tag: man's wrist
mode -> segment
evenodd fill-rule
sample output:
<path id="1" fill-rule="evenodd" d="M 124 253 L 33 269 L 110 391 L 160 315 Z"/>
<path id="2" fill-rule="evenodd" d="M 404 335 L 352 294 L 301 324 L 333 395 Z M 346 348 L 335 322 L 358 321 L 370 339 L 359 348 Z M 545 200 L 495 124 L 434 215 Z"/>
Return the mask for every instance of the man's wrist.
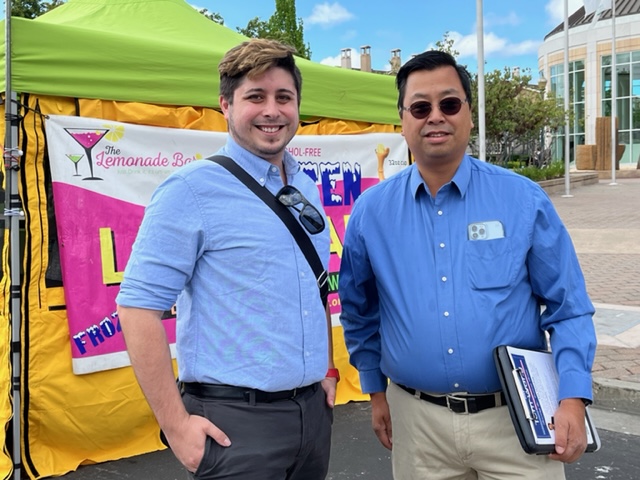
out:
<path id="1" fill-rule="evenodd" d="M 326 373 L 325 378 L 336 378 L 337 383 L 338 382 L 340 381 L 340 377 L 339 370 L 336 368 L 329 368 Z"/>

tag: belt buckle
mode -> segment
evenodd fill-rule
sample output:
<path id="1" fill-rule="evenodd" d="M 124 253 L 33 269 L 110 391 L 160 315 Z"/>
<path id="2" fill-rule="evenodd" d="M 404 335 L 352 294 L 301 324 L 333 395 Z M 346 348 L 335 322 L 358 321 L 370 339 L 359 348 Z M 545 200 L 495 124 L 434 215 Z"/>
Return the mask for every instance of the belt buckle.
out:
<path id="1" fill-rule="evenodd" d="M 448 409 L 455 413 L 462 414 L 469 414 L 469 407 L 468 403 L 467 398 L 463 397 L 457 397 L 454 395 L 445 395 L 447 407 Z M 464 410 L 460 410 L 461 403 L 464 407 Z"/>

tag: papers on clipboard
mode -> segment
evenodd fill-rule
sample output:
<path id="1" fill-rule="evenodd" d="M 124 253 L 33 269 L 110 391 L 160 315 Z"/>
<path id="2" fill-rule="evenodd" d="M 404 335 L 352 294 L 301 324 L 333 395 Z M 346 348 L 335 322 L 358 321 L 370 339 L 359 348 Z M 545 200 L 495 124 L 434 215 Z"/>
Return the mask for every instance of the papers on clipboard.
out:
<path id="1" fill-rule="evenodd" d="M 546 454 L 553 453 L 555 449 L 555 437 L 553 417 L 558 405 L 558 377 L 551 353 L 507 346 L 499 346 L 493 351 L 498 373 L 507 402 L 509 411 L 518 437 L 525 452 L 532 454 Z M 585 419 L 588 445 L 586 452 L 599 450 L 601 443 L 587 406 Z"/>

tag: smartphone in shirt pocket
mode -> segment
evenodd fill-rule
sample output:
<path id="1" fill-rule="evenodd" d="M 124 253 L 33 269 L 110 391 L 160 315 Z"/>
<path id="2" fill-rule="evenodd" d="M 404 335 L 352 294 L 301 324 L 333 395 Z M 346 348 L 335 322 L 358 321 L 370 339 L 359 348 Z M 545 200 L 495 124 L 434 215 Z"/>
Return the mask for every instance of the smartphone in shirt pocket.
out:
<path id="1" fill-rule="evenodd" d="M 488 240 L 504 238 L 504 228 L 502 222 L 495 220 L 490 221 L 476 222 L 468 224 L 468 239 L 473 241 L 480 240 Z"/>

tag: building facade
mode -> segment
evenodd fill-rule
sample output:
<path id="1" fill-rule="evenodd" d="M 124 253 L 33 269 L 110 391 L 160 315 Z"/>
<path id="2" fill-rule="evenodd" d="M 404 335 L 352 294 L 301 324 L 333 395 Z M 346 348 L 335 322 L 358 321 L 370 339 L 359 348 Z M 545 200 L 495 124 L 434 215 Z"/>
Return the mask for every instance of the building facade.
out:
<path id="1" fill-rule="evenodd" d="M 615 18 L 612 9 L 604 10 L 594 22 L 595 13 L 586 14 L 583 6 L 569 17 L 568 41 L 569 47 L 569 101 L 573 114 L 570 124 L 569 135 L 571 161 L 575 160 L 575 145 L 596 144 L 596 118 L 611 116 L 612 76 L 612 52 L 616 54 L 616 114 L 618 121 L 618 144 L 626 146 L 620 162 L 621 166 L 627 164 L 640 165 L 640 0 L 615 0 Z M 563 23 L 550 32 L 539 49 L 538 61 L 540 78 L 547 81 L 546 90 L 564 101 L 565 95 L 564 73 L 565 67 L 565 32 Z M 564 158 L 566 136 L 564 131 L 553 135 L 552 152 L 556 159 Z M 615 33 L 615 51 L 611 49 Z"/>

